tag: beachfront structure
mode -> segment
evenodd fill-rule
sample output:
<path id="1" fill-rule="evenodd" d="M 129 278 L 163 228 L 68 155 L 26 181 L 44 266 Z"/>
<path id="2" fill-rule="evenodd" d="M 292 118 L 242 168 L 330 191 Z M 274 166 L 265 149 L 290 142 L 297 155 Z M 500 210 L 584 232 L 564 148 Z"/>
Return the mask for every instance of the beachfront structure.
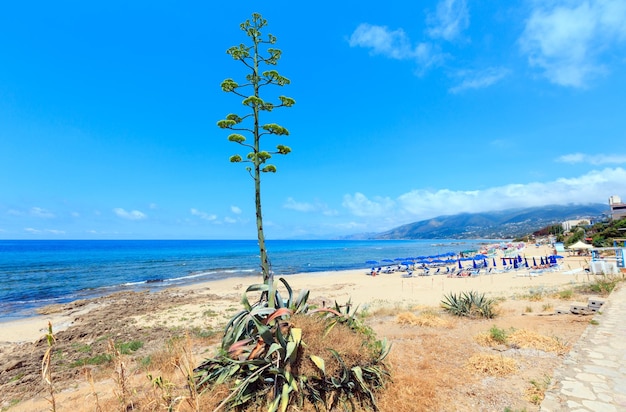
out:
<path id="1" fill-rule="evenodd" d="M 569 232 L 573 228 L 577 226 L 587 226 L 592 224 L 591 220 L 589 219 L 580 219 L 576 220 L 570 220 L 562 222 L 562 227 L 565 232 Z"/>
<path id="2" fill-rule="evenodd" d="M 621 219 L 626 218 L 626 204 L 622 202 L 621 198 L 616 195 L 612 195 L 614 196 L 609 197 L 609 204 L 611 211 L 611 220 L 617 220 Z"/>
<path id="3" fill-rule="evenodd" d="M 620 274 L 622 269 L 626 267 L 626 248 L 620 247 L 606 247 L 604 248 L 595 248 L 591 249 L 592 256 L 592 260 L 590 263 L 590 269 L 592 274 Z"/>

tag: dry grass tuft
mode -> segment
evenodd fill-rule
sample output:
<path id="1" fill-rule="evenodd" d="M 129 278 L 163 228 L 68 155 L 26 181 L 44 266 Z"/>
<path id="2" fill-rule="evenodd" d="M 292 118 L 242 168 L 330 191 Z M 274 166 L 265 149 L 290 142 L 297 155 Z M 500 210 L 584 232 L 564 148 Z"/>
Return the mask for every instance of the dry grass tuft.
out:
<path id="1" fill-rule="evenodd" d="M 491 334 L 487 333 L 479 333 L 473 337 L 474 341 L 480 345 L 483 346 L 487 347 L 491 347 L 496 346 L 502 344 L 502 343 L 497 341 L 493 338 Z"/>
<path id="2" fill-rule="evenodd" d="M 369 342 L 364 334 L 356 333 L 345 324 L 338 323 L 330 330 L 326 331 L 327 322 L 319 317 L 304 315 L 295 315 L 291 318 L 293 325 L 302 329 L 302 339 L 305 344 L 302 348 L 302 352 L 298 357 L 302 360 L 297 364 L 298 373 L 307 376 L 320 376 L 320 371 L 310 359 L 311 354 L 324 358 L 327 376 L 337 376 L 343 368 L 327 348 L 332 348 L 339 354 L 348 368 L 358 365 L 371 364 L 374 360 L 375 354 L 368 346 Z"/>
<path id="3" fill-rule="evenodd" d="M 424 312 L 417 315 L 411 312 L 404 312 L 397 315 L 396 322 L 402 325 L 418 326 L 425 327 L 443 327 L 448 328 L 453 326 L 449 320 L 443 318 L 437 314 L 432 312 Z"/>
<path id="4" fill-rule="evenodd" d="M 530 380 L 530 386 L 526 388 L 525 393 L 526 397 L 532 404 L 537 405 L 541 404 L 545 397 L 545 393 L 550 384 L 551 379 L 548 375 L 539 381 L 537 380 Z"/>
<path id="5" fill-rule="evenodd" d="M 547 352 L 554 352 L 558 354 L 563 354 L 568 352 L 569 346 L 561 342 L 557 339 L 553 337 L 548 337 L 535 332 L 523 329 L 513 330 L 506 333 L 505 342 L 496 340 L 493 333 L 480 333 L 474 336 L 474 341 L 483 346 L 492 347 L 504 344 L 509 347 L 540 350 Z"/>
<path id="6" fill-rule="evenodd" d="M 493 376 L 505 376 L 513 373 L 517 371 L 517 363 L 514 359 L 498 355 L 478 353 L 471 356 L 467 361 L 466 368 L 473 371 Z"/>
<path id="7" fill-rule="evenodd" d="M 555 352 L 559 354 L 564 354 L 569 350 L 569 346 L 561 342 L 557 339 L 553 337 L 549 337 L 527 330 L 522 329 L 513 331 L 508 337 L 507 340 L 507 344 L 521 348 L 527 348 L 540 350 L 548 352 Z"/>

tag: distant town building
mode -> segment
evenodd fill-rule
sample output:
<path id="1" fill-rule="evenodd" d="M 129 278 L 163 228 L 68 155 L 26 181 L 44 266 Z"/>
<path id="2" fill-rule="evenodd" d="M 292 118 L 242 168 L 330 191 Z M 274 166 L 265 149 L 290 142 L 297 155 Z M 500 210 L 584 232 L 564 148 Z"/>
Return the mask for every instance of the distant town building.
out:
<path id="1" fill-rule="evenodd" d="M 609 197 L 609 204 L 611 211 L 611 219 L 616 220 L 626 218 L 626 204 L 622 203 L 622 201 L 620 197 L 616 195 L 612 195 L 614 196 Z"/>
<path id="2" fill-rule="evenodd" d="M 562 227 L 565 232 L 570 232 L 573 227 L 580 226 L 587 226 L 592 224 L 592 223 L 590 219 L 580 219 L 576 220 L 570 220 L 562 222 Z"/>

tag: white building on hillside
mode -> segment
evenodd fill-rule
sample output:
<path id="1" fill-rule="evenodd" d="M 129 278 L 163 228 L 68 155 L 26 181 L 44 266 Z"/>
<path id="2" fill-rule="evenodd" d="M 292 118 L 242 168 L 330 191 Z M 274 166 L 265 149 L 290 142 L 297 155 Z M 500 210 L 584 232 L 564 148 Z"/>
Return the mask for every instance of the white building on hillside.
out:
<path id="1" fill-rule="evenodd" d="M 609 204 L 611 211 L 611 219 L 616 220 L 626 218 L 626 204 L 622 203 L 622 201 L 620 197 L 616 195 L 612 195 L 614 196 L 609 197 Z"/>
<path id="2" fill-rule="evenodd" d="M 573 227 L 578 226 L 586 226 L 591 225 L 591 221 L 588 219 L 581 219 L 577 220 L 570 220 L 562 222 L 562 227 L 565 232 L 570 232 Z"/>

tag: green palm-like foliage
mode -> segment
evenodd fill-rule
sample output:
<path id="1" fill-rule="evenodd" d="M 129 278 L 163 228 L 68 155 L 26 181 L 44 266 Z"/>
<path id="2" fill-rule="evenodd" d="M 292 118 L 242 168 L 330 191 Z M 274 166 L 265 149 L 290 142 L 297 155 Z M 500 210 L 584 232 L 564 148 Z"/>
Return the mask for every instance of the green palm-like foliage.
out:
<path id="1" fill-rule="evenodd" d="M 495 313 L 494 308 L 495 300 L 486 298 L 484 293 L 480 294 L 474 291 L 462 292 L 460 294 L 452 293 L 444 296 L 444 300 L 441 301 L 441 306 L 447 311 L 456 316 L 478 317 L 491 318 L 495 317 Z"/>
<path id="2" fill-rule="evenodd" d="M 359 322 L 349 304 L 341 308 L 336 302 L 334 308 L 312 308 L 307 304 L 309 292 L 304 290 L 296 298 L 286 279 L 278 279 L 287 291 L 285 299 L 277 289 L 277 284 L 251 285 L 242 296 L 243 310 L 236 314 L 226 326 L 221 346 L 216 356 L 205 361 L 196 369 L 198 386 L 204 388 L 225 384 L 231 386 L 231 395 L 219 406 L 227 409 L 242 408 L 252 403 L 267 402 L 267 411 L 285 411 L 288 405 L 311 403 L 319 410 L 332 410 L 341 404 L 345 410 L 377 410 L 374 392 L 383 386 L 390 375 L 383 361 L 391 349 L 386 341 L 377 341 L 373 332 Z M 324 322 L 326 335 L 336 327 L 345 327 L 349 332 L 362 336 L 364 356 L 363 364 L 347 366 L 338 350 L 326 347 L 321 353 L 308 353 L 311 349 L 306 342 L 306 330 L 297 324 L 302 317 L 315 317 Z M 331 375 L 327 374 L 326 364 L 333 359 L 340 364 L 339 372 Z M 252 292 L 266 294 L 268 298 L 251 304 L 247 296 Z"/>

